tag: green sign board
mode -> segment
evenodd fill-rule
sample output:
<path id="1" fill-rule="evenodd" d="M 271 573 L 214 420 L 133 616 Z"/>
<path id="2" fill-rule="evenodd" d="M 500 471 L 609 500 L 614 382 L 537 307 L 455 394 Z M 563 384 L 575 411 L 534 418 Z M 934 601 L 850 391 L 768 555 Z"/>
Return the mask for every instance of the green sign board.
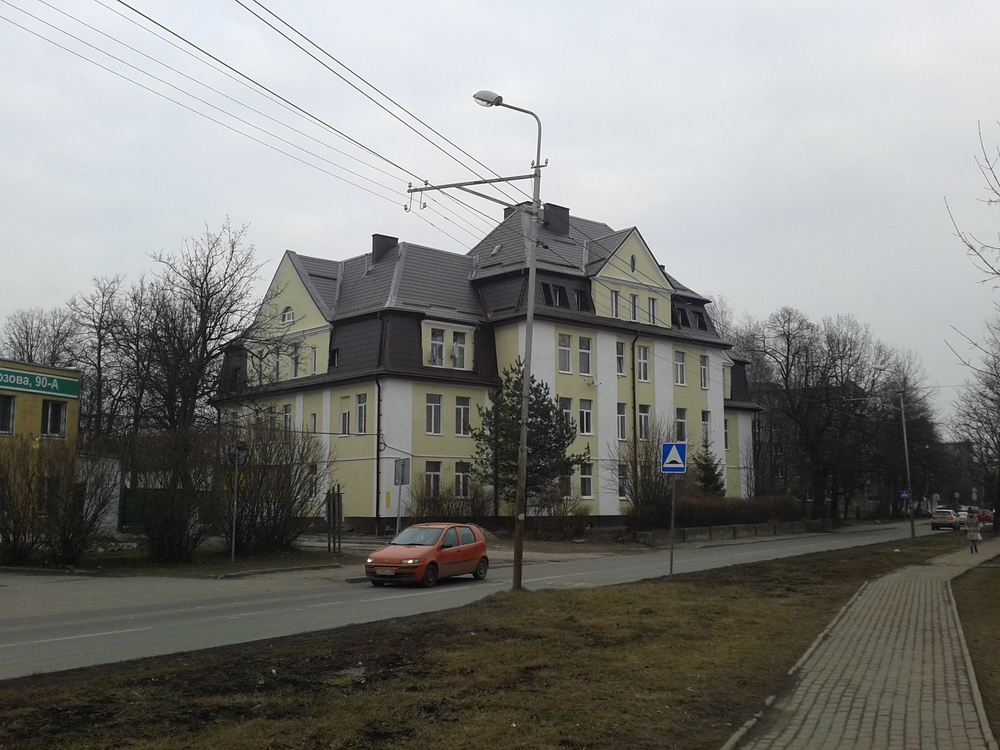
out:
<path id="1" fill-rule="evenodd" d="M 0 390 L 4 389 L 44 394 L 69 398 L 79 398 L 79 383 L 77 379 L 0 367 Z"/>

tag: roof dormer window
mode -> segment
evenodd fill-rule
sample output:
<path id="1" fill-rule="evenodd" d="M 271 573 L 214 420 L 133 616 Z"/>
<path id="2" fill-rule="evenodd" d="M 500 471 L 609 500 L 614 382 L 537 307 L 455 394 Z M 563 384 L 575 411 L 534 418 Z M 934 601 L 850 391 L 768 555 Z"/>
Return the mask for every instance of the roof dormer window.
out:
<path id="1" fill-rule="evenodd" d="M 282 325 L 290 324 L 294 322 L 295 318 L 294 312 L 291 307 L 286 307 L 281 311 L 280 321 Z"/>

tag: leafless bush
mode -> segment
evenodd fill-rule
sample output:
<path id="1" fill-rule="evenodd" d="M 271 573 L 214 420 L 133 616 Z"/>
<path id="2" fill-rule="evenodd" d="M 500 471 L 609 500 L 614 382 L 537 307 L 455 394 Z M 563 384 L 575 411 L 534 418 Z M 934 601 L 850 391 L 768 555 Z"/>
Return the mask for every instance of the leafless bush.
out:
<path id="1" fill-rule="evenodd" d="M 556 482 L 549 485 L 533 499 L 530 510 L 531 514 L 530 523 L 536 537 L 541 540 L 566 540 L 576 538 L 583 534 L 588 522 L 590 510 L 587 504 L 583 502 L 579 496 L 566 496 L 561 482 Z"/>

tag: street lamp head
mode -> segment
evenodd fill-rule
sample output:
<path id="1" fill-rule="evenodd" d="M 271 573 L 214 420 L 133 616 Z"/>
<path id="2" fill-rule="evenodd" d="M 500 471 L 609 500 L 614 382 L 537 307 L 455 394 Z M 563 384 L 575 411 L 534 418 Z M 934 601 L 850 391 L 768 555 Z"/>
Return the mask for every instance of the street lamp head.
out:
<path id="1" fill-rule="evenodd" d="M 500 106 L 503 101 L 502 97 L 494 92 L 487 90 L 479 90 L 473 97 L 478 104 L 485 107 Z"/>

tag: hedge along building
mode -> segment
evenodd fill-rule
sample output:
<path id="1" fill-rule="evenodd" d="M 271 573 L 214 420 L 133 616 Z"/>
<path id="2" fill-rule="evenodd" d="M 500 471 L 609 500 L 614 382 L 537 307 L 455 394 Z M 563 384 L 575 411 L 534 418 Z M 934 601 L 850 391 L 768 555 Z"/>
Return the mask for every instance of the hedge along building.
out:
<path id="1" fill-rule="evenodd" d="M 413 479 L 430 491 L 450 486 L 461 497 L 469 491 L 475 447 L 471 434 L 503 368 L 516 363 L 524 350 L 527 279 L 525 241 L 530 217 L 523 205 L 506 209 L 504 220 L 465 256 L 374 235 L 371 253 L 339 262 L 285 252 L 260 315 L 274 319 L 279 334 L 258 346 L 234 347 L 223 367 L 229 392 L 218 403 L 227 421 L 251 418 L 249 403 L 262 404 L 287 429 L 315 433 L 330 461 L 317 486 L 320 496 L 334 481 L 341 487 L 347 524 L 360 529 L 393 526 L 397 514 L 407 516 L 408 494 L 393 487 L 394 461 L 411 458 Z M 592 459 L 571 479 L 573 491 L 585 500 L 595 521 L 614 523 L 623 511 L 620 450 L 629 439 L 651 436 L 657 422 L 694 447 L 706 441 L 724 468 L 728 496 L 745 497 L 749 487 L 751 420 L 756 409 L 747 392 L 744 362 L 728 356 L 729 344 L 720 338 L 707 311 L 708 300 L 684 286 L 659 265 L 636 228 L 617 231 L 605 224 L 570 216 L 567 209 L 547 203 L 539 236 L 531 374 L 549 385 L 563 412 L 577 422 L 576 453 L 588 448 Z"/>
<path id="2" fill-rule="evenodd" d="M 78 370 L 10 360 L 0 359 L 0 439 L 12 437 L 40 438 L 51 440 L 76 440 L 80 411 L 79 406 L 80 374 Z"/>

